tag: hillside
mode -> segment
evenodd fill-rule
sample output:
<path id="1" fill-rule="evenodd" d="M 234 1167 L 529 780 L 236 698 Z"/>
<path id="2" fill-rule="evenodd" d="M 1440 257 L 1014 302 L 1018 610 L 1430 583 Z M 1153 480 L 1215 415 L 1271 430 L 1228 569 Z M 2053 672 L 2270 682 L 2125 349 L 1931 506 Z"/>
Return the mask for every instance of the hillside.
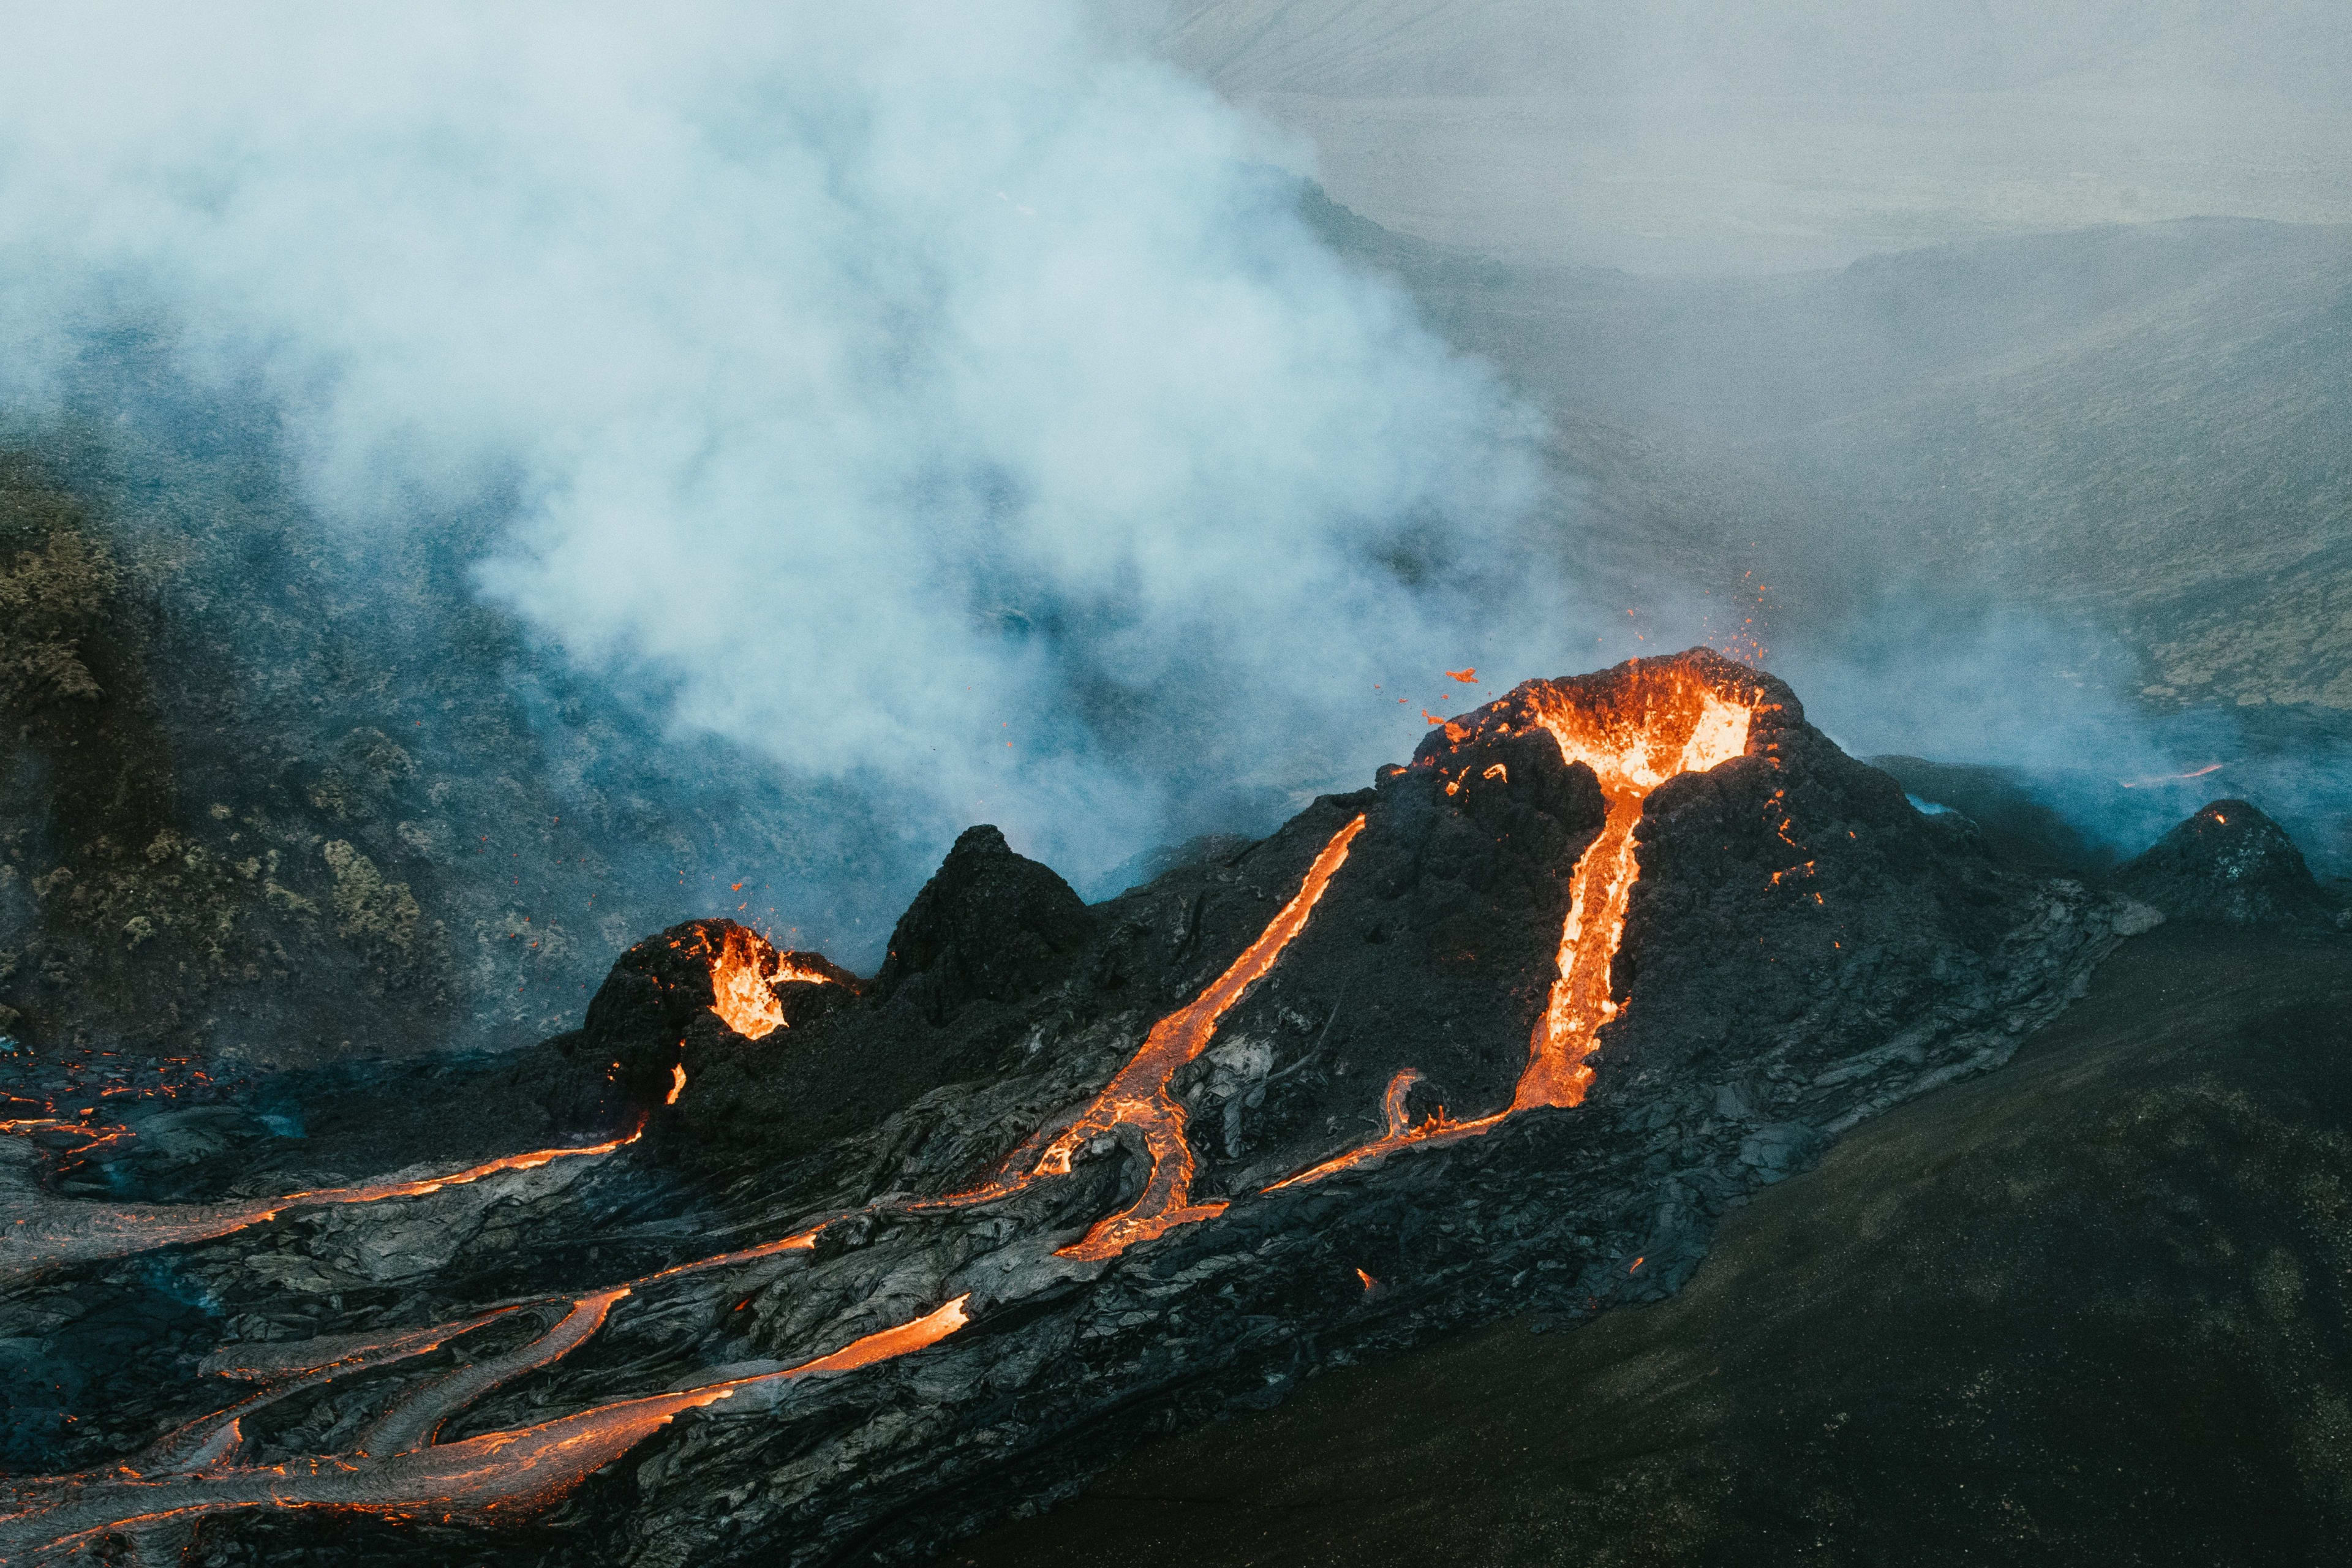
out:
<path id="1" fill-rule="evenodd" d="M 1507 0 L 1194 0 L 1173 7 L 1162 48 L 1223 92 L 1313 142 L 1316 171 L 1337 198 L 1394 229 L 1535 266 L 1577 262 L 1695 275 L 1783 271 L 1963 239 L 2223 214 L 2315 224 L 2352 220 L 2340 160 L 2352 123 L 2345 91 L 2352 42 L 2341 8 L 2313 3 L 2240 8 L 2082 0 L 2039 5 L 1591 4 Z"/>
<path id="2" fill-rule="evenodd" d="M 1591 268 L 1521 268 L 1402 238 L 1340 209 L 1324 208 L 1323 224 L 1353 254 L 1404 278 L 1453 341 L 1490 357 L 1553 415 L 1559 466 L 1593 482 L 1601 533 L 1624 560 L 1654 563 L 1687 586 L 1728 593 L 1748 571 L 1774 587 L 1767 614 L 1787 641 L 1832 642 L 1847 619 L 1926 587 L 1944 618 L 1998 603 L 2118 637 L 2138 664 L 2126 681 L 2159 708 L 2274 703 L 2341 712 L 2352 696 L 2352 388 L 2340 371 L 2352 344 L 2352 229 L 2218 220 L 2094 229 L 1937 247 L 1776 279 L 1682 281 Z"/>
<path id="3" fill-rule="evenodd" d="M 1523 1317 L 1387 1364 L 1329 1373 L 1278 1409 L 1183 1434 L 1138 1452 L 1076 1502 L 972 1543 L 948 1560 L 979 1568 L 1083 1554 L 1145 1565 L 1352 1564 L 1435 1546 L 1459 1563 L 2315 1563 L 2341 1561 L 2352 1531 L 2346 1161 L 2352 1153 L 2352 952 L 2167 927 L 2109 960 L 2084 1000 L 2032 1042 L 2005 1073 L 1913 1104 L 1854 1132 L 1811 1172 L 1773 1186 L 1726 1223 L 1706 1264 L 1675 1299 L 1558 1333 Z"/>

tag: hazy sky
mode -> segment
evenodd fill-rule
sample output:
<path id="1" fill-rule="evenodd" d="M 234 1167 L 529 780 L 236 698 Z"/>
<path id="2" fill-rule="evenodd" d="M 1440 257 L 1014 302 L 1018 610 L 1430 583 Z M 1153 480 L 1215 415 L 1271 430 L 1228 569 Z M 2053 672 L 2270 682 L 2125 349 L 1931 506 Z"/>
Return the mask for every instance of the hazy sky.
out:
<path id="1" fill-rule="evenodd" d="M 1840 264 L 1863 254 L 1994 234 L 2203 216 L 2352 222 L 2352 7 L 2332 0 L 2220 5 L 2202 0 L 1808 0 L 1773 5 L 1685 0 L 1179 0 L 1165 14 L 1164 48 L 1225 92 L 1312 140 L 1317 169 L 1336 197 L 1389 226 L 1518 260 L 1601 263 L 1653 271 L 1761 271 Z"/>

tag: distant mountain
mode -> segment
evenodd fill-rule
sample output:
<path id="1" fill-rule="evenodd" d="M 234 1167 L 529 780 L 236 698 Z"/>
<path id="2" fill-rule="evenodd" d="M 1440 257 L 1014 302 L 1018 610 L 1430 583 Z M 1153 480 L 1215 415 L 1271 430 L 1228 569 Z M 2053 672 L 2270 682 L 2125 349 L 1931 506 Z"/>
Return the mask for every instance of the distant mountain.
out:
<path id="1" fill-rule="evenodd" d="M 2225 214 L 2311 223 L 2352 221 L 2342 149 L 2352 142 L 2352 13 L 2322 0 L 2228 8 L 2177 0 L 1926 5 L 1915 0 L 1811 0 L 1766 7 L 1686 0 L 1179 0 L 1160 44 L 1183 68 L 1315 142 L 1318 174 L 1339 199 L 1391 227 L 1529 263 L 1593 262 L 1690 273 L 1784 270 L 1968 238 Z"/>
<path id="2" fill-rule="evenodd" d="M 1782 629 L 1816 632 L 1906 584 L 1930 584 L 1941 600 L 2010 603 L 2116 628 L 2141 661 L 2144 693 L 2158 705 L 2278 703 L 2352 711 L 2352 228 L 2207 219 L 1981 241 L 1866 259 L 1842 269 L 1764 279 L 1696 281 L 1637 277 L 1604 268 L 1517 268 L 1387 233 L 1353 214 L 1315 202 L 1316 219 L 1345 251 L 1404 278 L 1442 331 L 1494 361 L 1553 414 L 1560 464 L 1589 479 L 1620 551 L 1719 592 L 1751 569 L 1769 574 Z"/>

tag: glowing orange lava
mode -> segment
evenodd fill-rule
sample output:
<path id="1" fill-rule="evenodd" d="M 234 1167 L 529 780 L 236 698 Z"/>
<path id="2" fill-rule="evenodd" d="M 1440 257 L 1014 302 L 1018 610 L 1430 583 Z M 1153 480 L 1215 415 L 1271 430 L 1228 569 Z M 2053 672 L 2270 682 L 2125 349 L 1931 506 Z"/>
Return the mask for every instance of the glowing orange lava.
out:
<path id="1" fill-rule="evenodd" d="M 485 1434 L 453 1443 L 423 1447 L 380 1460 L 349 1455 L 301 1459 L 277 1466 L 212 1468 L 197 1474 L 152 1479 L 126 1470 L 49 1479 L 20 1490 L 0 1520 L 0 1561 L 16 1561 L 22 1553 L 88 1544 L 107 1534 L 135 1531 L 164 1521 L 266 1508 L 338 1508 L 394 1517 L 491 1522 L 515 1520 L 541 1510 L 684 1412 L 720 1402 L 747 1390 L 860 1368 L 934 1345 L 968 1323 L 967 1294 L 915 1321 L 861 1338 L 832 1353 L 779 1371 L 601 1405 L 522 1429 Z"/>
<path id="2" fill-rule="evenodd" d="M 1461 1123 L 1448 1120 L 1442 1108 L 1420 1125 L 1406 1124 L 1403 1100 L 1419 1075 L 1408 1069 L 1393 1078 L 1384 1098 L 1386 1129 L 1381 1137 L 1274 1184 L 1269 1190 L 1307 1183 L 1417 1143 L 1449 1142 L 1483 1133 L 1520 1110 L 1579 1105 L 1590 1089 L 1597 1032 L 1618 1013 L 1611 979 L 1636 873 L 1633 832 L 1651 790 L 1679 773 L 1710 769 L 1745 753 L 1759 699 L 1749 692 L 1728 691 L 1672 661 L 1636 661 L 1582 681 L 1531 682 L 1503 705 L 1552 735 L 1566 759 L 1592 768 L 1606 805 L 1603 826 L 1575 864 L 1553 984 L 1530 1038 L 1529 1054 L 1507 1109 Z M 1472 734 L 1467 719 L 1446 724 L 1444 735 L 1457 745 Z"/>
<path id="3" fill-rule="evenodd" d="M 665 1105 L 676 1105 L 688 1081 L 688 1076 L 683 1064 L 677 1064 L 673 1067 L 672 1083 L 664 1100 Z"/>
<path id="4" fill-rule="evenodd" d="M 1060 1250 L 1066 1256 L 1097 1260 L 1112 1257 L 1179 1225 L 1213 1216 L 1227 1206 L 1222 1203 L 1194 1205 L 1190 1198 L 1195 1163 L 1185 1132 L 1184 1110 L 1168 1090 L 1174 1072 L 1205 1049 L 1223 1015 L 1268 970 L 1301 929 L 1345 858 L 1366 820 L 1360 815 L 1337 833 L 1313 862 L 1298 892 L 1223 974 L 1192 1004 L 1155 1024 L 1143 1046 L 1081 1117 L 1047 1146 L 1034 1168 L 1037 1174 L 1066 1173 L 1077 1150 L 1122 1123 L 1141 1131 L 1152 1166 L 1143 1191 L 1132 1205 L 1097 1223 L 1080 1241 Z"/>
<path id="5" fill-rule="evenodd" d="M 2130 780 L 2118 781 L 2120 787 L 2127 789 L 2142 788 L 2188 781 L 2205 776 L 2221 770 L 2225 764 L 2218 762 L 2188 772 L 2168 775 L 2158 775 Z"/>
<path id="6" fill-rule="evenodd" d="M 293 1193 L 277 1197 L 208 1204 L 120 1205 L 57 1201 L 30 1205 L 9 1237 L 16 1245 L 0 1256 L 0 1280 L 31 1275 L 50 1268 L 129 1255 L 167 1246 L 211 1240 L 273 1219 L 296 1208 L 336 1206 L 425 1195 L 508 1172 L 538 1168 L 560 1160 L 603 1156 L 637 1141 L 643 1129 L 597 1145 L 538 1150 L 498 1158 L 446 1175 Z"/>
<path id="7" fill-rule="evenodd" d="M 907 1206 L 912 1211 L 965 1206 L 1010 1195 L 1041 1176 L 1066 1174 L 1078 1150 L 1123 1125 L 1140 1132 L 1151 1166 L 1142 1192 L 1129 1206 L 1097 1222 L 1080 1240 L 1058 1250 L 1063 1257 L 1105 1260 L 1181 1225 L 1212 1217 L 1228 1206 L 1223 1202 L 1194 1204 L 1190 1195 L 1196 1165 L 1186 1135 L 1185 1112 L 1168 1089 L 1174 1072 L 1206 1048 L 1223 1015 L 1273 966 L 1285 947 L 1300 931 L 1366 823 L 1360 815 L 1337 832 L 1312 863 L 1299 889 L 1246 950 L 1195 1001 L 1155 1024 L 1139 1050 L 1073 1123 L 1052 1141 L 1028 1170 L 1004 1175 L 975 1190 Z"/>
<path id="8" fill-rule="evenodd" d="M 843 974 L 794 952 L 779 951 L 756 933 L 740 926 L 729 926 L 710 968 L 714 999 L 709 1009 L 738 1034 L 755 1041 L 789 1026 L 775 988 L 787 983 L 843 984 Z"/>
<path id="9" fill-rule="evenodd" d="M 675 1266 L 576 1298 L 538 1339 L 472 1360 L 407 1392 L 362 1432 L 355 1452 L 266 1467 L 240 1466 L 245 1414 L 313 1383 L 417 1355 L 517 1310 L 551 1311 L 562 1300 L 504 1306 L 460 1322 L 226 1352 L 207 1369 L 268 1384 L 247 1401 L 172 1432 L 129 1466 L 18 1484 L 0 1510 L 0 1562 L 120 1534 L 156 1543 L 204 1515 L 247 1509 L 314 1507 L 450 1521 L 504 1521 L 543 1509 L 684 1412 L 800 1378 L 847 1373 L 934 1345 L 968 1323 L 970 1295 L 789 1368 L 605 1404 L 524 1428 L 436 1444 L 444 1421 L 493 1388 L 562 1357 L 599 1331 L 618 1302 L 657 1281 L 813 1247 L 826 1221 L 788 1237 Z M 1762 689 L 1684 660 L 1638 660 L 1583 680 L 1530 683 L 1500 704 L 1442 726 L 1454 746 L 1482 731 L 1550 733 L 1566 759 L 1591 768 L 1604 800 L 1603 824 L 1571 870 L 1555 973 L 1508 1106 L 1470 1122 L 1451 1121 L 1442 1106 L 1414 1123 L 1409 1100 L 1422 1075 L 1407 1068 L 1386 1085 L 1381 1137 L 1276 1184 L 1305 1183 L 1408 1146 L 1476 1135 L 1524 1110 L 1580 1104 L 1592 1080 L 1597 1031 L 1619 1011 L 1610 983 L 1636 873 L 1633 835 L 1652 790 L 1678 773 L 1714 767 L 1747 752 Z M 961 1207 L 1013 1194 L 1042 1177 L 1068 1174 L 1080 1150 L 1129 1128 L 1151 1163 L 1141 1194 L 1060 1253 L 1101 1261 L 1228 1206 L 1192 1199 L 1195 1163 L 1172 1079 L 1211 1043 L 1224 1015 L 1270 970 L 1304 927 L 1367 823 L 1356 816 L 1323 846 L 1294 894 L 1247 948 L 1188 1005 L 1159 1020 L 1107 1086 L 1034 1157 L 980 1187 L 933 1201 L 882 1200 L 868 1207 L 911 1212 Z M 41 1212 L 15 1271 L 220 1236 L 294 1208 L 415 1196 L 569 1157 L 607 1154 L 635 1140 L 637 1133 L 600 1145 L 510 1155 L 443 1176 L 373 1183 L 233 1204 L 132 1209 L 73 1205 L 81 1233 L 50 1232 L 55 1215 Z M 739 1034 L 758 1040 L 786 1025 L 775 986 L 799 980 L 856 985 L 840 972 L 805 964 L 740 927 L 730 927 L 712 963 L 713 1012 Z M 683 1064 L 674 1068 L 667 1102 L 675 1104 L 688 1081 Z M 1381 1282 L 1355 1269 L 1368 1295 Z M 1508 778 L 1497 763 L 1482 776 Z"/>
<path id="10" fill-rule="evenodd" d="M 1611 973 L 1635 874 L 1633 834 L 1650 790 L 1679 773 L 1707 770 L 1745 753 L 1754 709 L 1681 670 L 1664 669 L 1648 680 L 1639 664 L 1630 690 L 1610 700 L 1567 697 L 1555 687 L 1537 687 L 1536 713 L 1569 761 L 1591 765 L 1601 784 L 1607 809 L 1603 827 L 1571 875 L 1570 912 L 1564 926 L 1556 980 L 1510 1109 L 1577 1105 L 1591 1082 L 1591 1056 L 1597 1030 L 1618 1011 L 1611 993 Z"/>
<path id="11" fill-rule="evenodd" d="M 429 1382 L 404 1395 L 361 1434 L 355 1445 L 358 1452 L 378 1455 L 402 1454 L 433 1444 L 443 1424 L 452 1415 L 500 1385 L 561 1359 L 599 1331 L 615 1303 L 632 1293 L 625 1286 L 581 1297 L 554 1329 L 508 1352 L 481 1358 Z"/>
<path id="12" fill-rule="evenodd" d="M 767 943 L 747 930 L 737 927 L 729 929 L 710 973 L 714 994 L 711 1009 L 735 1033 L 755 1041 L 786 1026 L 782 1005 L 773 990 L 770 972 L 776 955 Z"/>

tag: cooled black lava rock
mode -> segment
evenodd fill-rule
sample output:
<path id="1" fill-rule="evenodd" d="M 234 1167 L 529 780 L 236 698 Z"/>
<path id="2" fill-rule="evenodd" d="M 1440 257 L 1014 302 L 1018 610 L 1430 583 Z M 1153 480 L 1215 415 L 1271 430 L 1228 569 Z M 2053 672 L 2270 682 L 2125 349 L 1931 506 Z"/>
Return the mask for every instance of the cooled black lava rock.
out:
<path id="1" fill-rule="evenodd" d="M 419 1203 L 341 1208 L 289 1227 L 299 1253 L 255 1265 L 234 1237 L 188 1256 L 186 1289 L 258 1322 L 295 1293 L 316 1330 L 431 1322 L 519 1295 L 641 1282 L 589 1346 L 468 1412 L 461 1435 L 804 1359 L 957 1303 L 969 1326 L 908 1359 L 688 1412 L 548 1516 L 551 1563 L 911 1562 L 1011 1507 L 1059 1496 L 1145 1430 L 1274 1401 L 1317 1369 L 1512 1311 L 1574 1318 L 1670 1293 L 1693 1271 L 1724 1209 L 1814 1160 L 1837 1131 L 1877 1110 L 2003 1060 L 2126 929 L 2140 905 L 1998 871 L 1972 841 L 1912 812 L 1893 780 L 1839 753 L 1772 679 L 1700 651 L 1528 688 L 1440 730 L 1368 789 L 1321 797 L 1262 842 L 1211 851 L 1092 910 L 989 828 L 967 832 L 903 921 L 876 986 L 822 985 L 830 1004 L 750 1038 L 716 1016 L 710 973 L 740 928 L 695 921 L 631 949 L 596 998 L 570 1058 L 652 1111 L 652 1135 L 590 1173 L 552 1165 L 524 1179 L 526 1212 L 485 1183 Z M 1405 1072 L 1410 1121 L 1443 1102 L 1457 1121 L 1508 1108 L 1553 977 L 1577 870 L 1604 840 L 1633 857 L 1634 883 L 1591 1093 L 1286 1183 L 1382 1131 L 1385 1092 Z M 1305 921 L 1223 1012 L 1199 1053 L 1126 1097 L 1037 1180 L 1021 1181 L 1171 1016 L 1205 996 L 1297 901 Z M 1118 1257 L 1064 1251 L 1146 1190 L 1150 1147 L 1191 1189 L 1175 1226 Z M 649 1272 L 814 1230 L 820 1244 L 689 1273 Z M 1575 713 L 1595 714 L 1609 743 L 1570 753 L 1555 736 Z M 282 1519 L 254 1527 L 277 1547 L 312 1527 Z M 320 1563 L 352 1559 L 319 1532 Z"/>
<path id="2" fill-rule="evenodd" d="M 746 980 L 772 999 L 783 1027 L 807 1024 L 856 995 L 863 988 L 856 976 L 814 953 L 780 952 L 755 932 L 729 920 L 698 920 L 681 923 L 637 943 L 619 959 L 590 1003 L 583 1028 L 564 1042 L 565 1056 L 611 1083 L 625 1104 L 641 1112 L 668 1101 L 677 1068 L 747 1043 L 717 1012 L 714 971 L 732 944 L 738 963 L 751 963 L 769 975 L 786 963 L 785 973 L 810 972 L 824 974 L 824 980 L 771 983 L 756 972 Z"/>
<path id="3" fill-rule="evenodd" d="M 1264 847 L 1268 858 L 1313 852 L 1359 812 L 1365 821 L 1343 867 L 1276 968 L 1224 1019 L 1212 1047 L 1175 1078 L 1208 1195 L 1243 1196 L 1383 1131 L 1384 1089 L 1398 1073 L 1415 1075 L 1406 1103 L 1415 1121 L 1444 1105 L 1457 1120 L 1507 1106 L 1551 986 L 1573 865 L 1603 821 L 1604 803 L 1591 768 L 1566 762 L 1549 734 L 1484 735 L 1445 749 L 1444 765 L 1383 768 L 1374 790 L 1328 798 Z"/>
<path id="4" fill-rule="evenodd" d="M 1092 933 L 1093 921 L 1085 903 L 1057 873 L 1013 851 L 997 827 L 982 824 L 961 834 L 937 874 L 924 886 L 895 928 L 887 955 L 875 981 L 875 994 L 882 1002 L 917 1008 L 932 1023 L 942 1023 L 972 1000 L 1013 1001 L 1051 983 Z"/>
<path id="5" fill-rule="evenodd" d="M 2275 822 L 2247 801 L 2226 799 L 2214 801 L 2182 822 L 2115 875 L 2115 887 L 2175 918 L 2237 925 L 2264 925 L 2336 929 L 2340 914 L 2320 889 L 2291 838 Z"/>

